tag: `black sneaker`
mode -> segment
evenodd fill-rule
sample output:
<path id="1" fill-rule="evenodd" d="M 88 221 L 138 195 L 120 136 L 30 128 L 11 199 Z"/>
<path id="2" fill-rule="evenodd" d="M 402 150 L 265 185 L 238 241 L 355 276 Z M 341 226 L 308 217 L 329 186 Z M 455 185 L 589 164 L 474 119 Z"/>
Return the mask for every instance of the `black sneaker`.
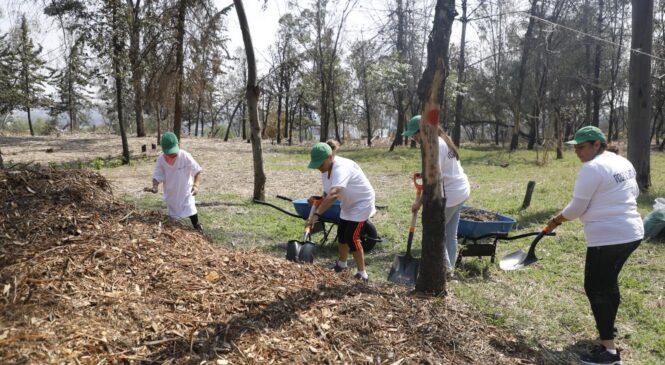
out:
<path id="1" fill-rule="evenodd" d="M 362 273 L 357 273 L 354 275 L 354 279 L 361 281 L 365 283 L 367 283 L 368 282 L 368 278 L 364 278 L 361 274 Z"/>
<path id="2" fill-rule="evenodd" d="M 347 267 L 342 267 L 340 266 L 338 261 L 336 259 L 334 266 L 331 267 L 331 269 L 338 273 L 346 271 L 348 269 L 348 265 Z"/>
<path id="3" fill-rule="evenodd" d="M 587 354 L 582 355 L 580 358 L 580 363 L 587 365 L 622 365 L 622 362 L 620 358 L 620 354 L 618 349 L 616 354 L 610 354 L 604 346 L 600 345 L 594 348 Z"/>

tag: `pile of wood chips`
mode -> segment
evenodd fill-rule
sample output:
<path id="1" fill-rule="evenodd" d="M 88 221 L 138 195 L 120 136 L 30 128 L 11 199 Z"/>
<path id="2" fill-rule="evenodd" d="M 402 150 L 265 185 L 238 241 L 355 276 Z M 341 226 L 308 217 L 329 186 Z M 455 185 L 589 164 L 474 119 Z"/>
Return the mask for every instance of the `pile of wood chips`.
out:
<path id="1" fill-rule="evenodd" d="M 497 221 L 497 216 L 496 218 L 497 213 L 479 209 L 466 207 L 461 210 L 460 215 L 460 219 L 481 222 L 488 222 Z"/>
<path id="2" fill-rule="evenodd" d="M 300 265 L 254 251 L 242 252 L 220 248 L 189 227 L 156 212 L 140 211 L 113 198 L 109 183 L 98 174 L 89 171 L 25 170 L 0 171 L 0 202 L 2 206 L 0 249 L 0 364 L 127 364 L 150 363 L 173 364 L 340 364 L 344 363 L 405 364 L 419 363 L 446 364 L 525 364 L 538 362 L 538 355 L 516 338 L 489 325 L 453 297 L 435 298 L 411 295 L 406 288 L 384 284 L 353 282 L 352 277 L 335 274 L 315 265 Z"/>

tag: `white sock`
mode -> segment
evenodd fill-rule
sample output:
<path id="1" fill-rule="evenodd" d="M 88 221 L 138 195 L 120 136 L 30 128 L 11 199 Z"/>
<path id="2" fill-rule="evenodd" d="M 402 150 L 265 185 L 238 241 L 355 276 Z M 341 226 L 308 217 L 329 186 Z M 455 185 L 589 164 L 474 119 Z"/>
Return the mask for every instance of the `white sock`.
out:
<path id="1" fill-rule="evenodd" d="M 368 279 L 368 274 L 364 271 L 358 271 L 358 273 L 360 273 L 362 278 L 364 279 Z"/>
<path id="2" fill-rule="evenodd" d="M 338 266 L 342 268 L 346 268 L 347 266 L 347 261 L 345 261 L 337 260 L 337 262 Z"/>
<path id="3" fill-rule="evenodd" d="M 606 352 L 607 351 L 612 354 L 615 355 L 617 354 L 616 348 L 612 349 L 606 348 Z"/>

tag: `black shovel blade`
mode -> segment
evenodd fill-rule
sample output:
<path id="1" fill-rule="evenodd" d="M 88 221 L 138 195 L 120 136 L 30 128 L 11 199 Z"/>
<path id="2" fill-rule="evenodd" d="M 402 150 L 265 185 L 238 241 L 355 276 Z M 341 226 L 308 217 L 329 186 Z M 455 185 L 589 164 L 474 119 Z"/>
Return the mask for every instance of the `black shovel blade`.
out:
<path id="1" fill-rule="evenodd" d="M 415 285 L 418 274 L 420 259 L 413 258 L 410 254 L 408 254 L 401 256 L 396 256 L 392 266 L 388 277 L 388 281 L 403 285 L 410 286 Z"/>
<path id="2" fill-rule="evenodd" d="M 517 270 L 534 263 L 539 259 L 533 254 L 530 256 L 522 250 L 518 250 L 503 257 L 501 260 L 499 265 L 502 270 L 506 271 Z"/>
<path id="3" fill-rule="evenodd" d="M 310 241 L 306 241 L 301 244 L 300 250 L 298 254 L 298 261 L 302 263 L 313 263 L 315 257 L 316 245 Z"/>

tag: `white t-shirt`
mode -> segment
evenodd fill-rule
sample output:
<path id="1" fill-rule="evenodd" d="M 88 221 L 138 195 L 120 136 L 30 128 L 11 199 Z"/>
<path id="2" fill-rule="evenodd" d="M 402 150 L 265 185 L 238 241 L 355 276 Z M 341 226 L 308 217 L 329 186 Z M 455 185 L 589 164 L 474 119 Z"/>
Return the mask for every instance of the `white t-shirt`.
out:
<path id="1" fill-rule="evenodd" d="M 449 148 L 445 141 L 440 137 L 438 137 L 439 151 L 439 164 L 442 175 L 443 183 L 446 199 L 446 206 L 450 207 L 458 205 L 464 202 L 470 195 L 470 187 L 468 179 L 460 163 L 456 158 L 453 152 Z"/>
<path id="2" fill-rule="evenodd" d="M 163 154 L 158 156 L 152 178 L 163 184 L 163 197 L 168 209 L 168 215 L 175 218 L 185 218 L 193 215 L 197 213 L 194 196 L 190 193 L 193 183 L 193 176 L 202 171 L 201 167 L 188 152 L 180 149 L 174 164 L 170 165 L 166 162 Z"/>
<path id="3" fill-rule="evenodd" d="M 634 167 L 627 159 L 610 152 L 604 152 L 593 159 L 583 164 L 578 174 L 573 194 L 574 198 L 589 200 L 588 208 L 579 218 L 583 223 L 588 246 L 592 247 L 632 242 L 643 238 L 644 234 L 643 222 L 637 208 L 636 198 L 639 194 L 639 189 L 635 178 L 636 174 Z"/>
<path id="4" fill-rule="evenodd" d="M 321 173 L 324 191 L 327 195 L 333 187 L 337 187 L 342 188 L 338 196 L 341 203 L 341 209 L 340 218 L 348 221 L 359 222 L 365 221 L 375 213 L 375 192 L 369 181 L 358 164 L 351 160 L 343 157 L 335 156 L 330 176 L 327 172 Z"/>

